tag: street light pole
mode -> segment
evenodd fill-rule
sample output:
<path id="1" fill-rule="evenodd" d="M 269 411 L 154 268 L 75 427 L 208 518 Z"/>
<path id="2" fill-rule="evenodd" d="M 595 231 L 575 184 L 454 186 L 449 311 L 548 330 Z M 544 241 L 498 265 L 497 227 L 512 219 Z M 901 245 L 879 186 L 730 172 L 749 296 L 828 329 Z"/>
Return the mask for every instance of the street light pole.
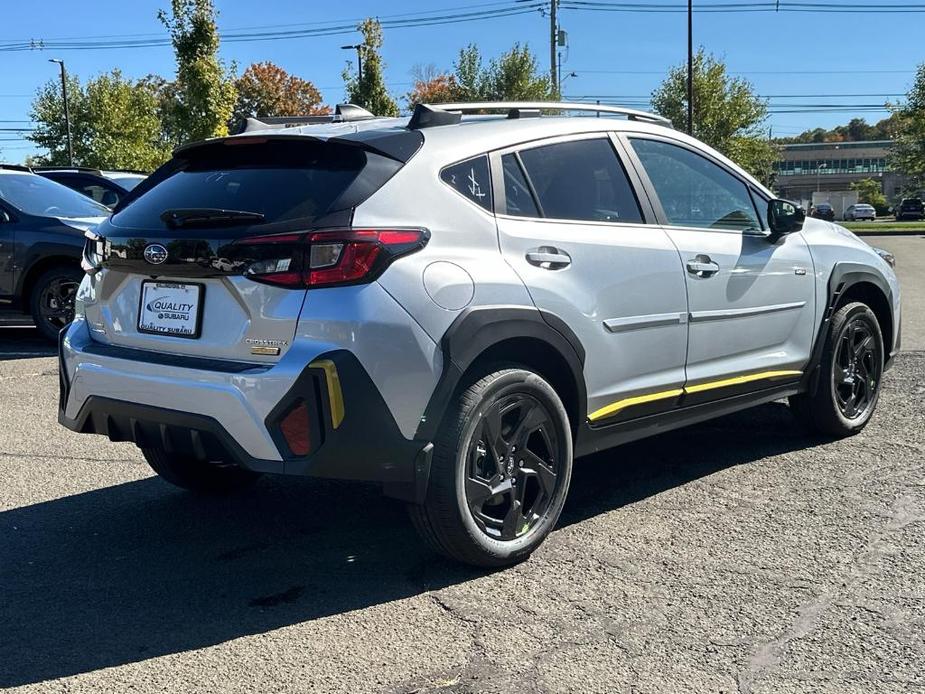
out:
<path id="1" fill-rule="evenodd" d="M 340 47 L 344 50 L 356 50 L 357 58 L 358 82 L 362 82 L 362 54 L 363 44 L 358 44 L 354 45 L 347 45 Z"/>
<path id="2" fill-rule="evenodd" d="M 66 128 L 66 132 L 68 152 L 68 160 L 70 166 L 74 166 L 74 158 L 72 141 L 71 126 L 67 88 L 66 70 L 64 61 L 60 59 L 50 59 L 49 62 L 57 63 L 60 67 L 60 71 Z"/>

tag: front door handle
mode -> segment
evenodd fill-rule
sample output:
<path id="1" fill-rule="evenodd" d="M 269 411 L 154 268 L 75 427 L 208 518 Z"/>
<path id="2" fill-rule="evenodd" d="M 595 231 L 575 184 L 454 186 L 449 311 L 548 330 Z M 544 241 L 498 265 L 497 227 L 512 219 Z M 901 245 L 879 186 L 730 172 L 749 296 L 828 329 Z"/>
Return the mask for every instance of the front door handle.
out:
<path id="1" fill-rule="evenodd" d="M 701 254 L 691 260 L 687 261 L 686 266 L 688 272 L 702 278 L 711 277 L 720 271 L 719 265 L 713 261 L 709 256 Z"/>
<path id="2" fill-rule="evenodd" d="M 554 270 L 563 269 L 571 264 L 571 257 L 563 251 L 554 247 L 544 247 L 529 251 L 525 255 L 527 261 L 531 264 L 544 269 Z"/>

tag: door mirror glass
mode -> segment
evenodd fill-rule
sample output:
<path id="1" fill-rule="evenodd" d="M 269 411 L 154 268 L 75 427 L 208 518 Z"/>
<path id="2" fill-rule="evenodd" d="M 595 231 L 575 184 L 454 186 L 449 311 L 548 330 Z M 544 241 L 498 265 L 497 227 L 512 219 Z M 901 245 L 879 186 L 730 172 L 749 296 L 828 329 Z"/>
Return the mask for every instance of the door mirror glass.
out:
<path id="1" fill-rule="evenodd" d="M 772 199 L 768 204 L 768 226 L 773 236 L 777 237 L 802 230 L 806 216 L 805 210 L 795 203 L 780 199 Z"/>
<path id="2" fill-rule="evenodd" d="M 9 214 L 4 210 L 0 209 L 0 223 L 7 223 L 11 222 L 11 218 Z"/>

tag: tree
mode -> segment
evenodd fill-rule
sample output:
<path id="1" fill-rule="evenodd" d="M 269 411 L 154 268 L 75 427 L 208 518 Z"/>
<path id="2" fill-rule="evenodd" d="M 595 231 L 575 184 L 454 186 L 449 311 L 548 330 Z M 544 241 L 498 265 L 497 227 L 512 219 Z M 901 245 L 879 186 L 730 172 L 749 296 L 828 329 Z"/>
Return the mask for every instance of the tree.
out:
<path id="1" fill-rule="evenodd" d="M 417 65 L 412 69 L 413 89 L 404 96 L 410 109 L 419 103 L 442 103 L 456 101 L 460 96 L 460 86 L 453 74 L 442 72 L 433 64 L 423 66 Z"/>
<path id="2" fill-rule="evenodd" d="M 888 205 L 886 197 L 882 191 L 881 184 L 877 180 L 868 178 L 850 183 L 850 189 L 858 192 L 858 198 L 859 202 L 869 204 L 875 208 L 878 214 L 886 214 L 888 209 Z"/>
<path id="3" fill-rule="evenodd" d="M 354 74 L 352 62 L 348 62 L 342 74 L 346 87 L 346 97 L 348 102 L 362 107 L 379 116 L 397 116 L 399 112 L 398 105 L 389 94 L 384 82 L 383 73 L 384 66 L 380 54 L 380 50 L 383 44 L 381 24 L 378 20 L 367 18 L 356 28 L 363 36 L 360 52 L 362 71 L 361 75 Z"/>
<path id="4" fill-rule="evenodd" d="M 237 99 L 234 110 L 234 121 L 241 121 L 248 117 L 322 115 L 330 114 L 330 109 L 322 103 L 321 93 L 311 82 L 290 74 L 270 61 L 251 64 L 235 82 Z"/>
<path id="5" fill-rule="evenodd" d="M 177 70 L 175 97 L 171 111 L 173 133 L 179 142 L 226 135 L 235 101 L 235 88 L 229 72 L 218 58 L 219 39 L 212 0 L 171 0 L 171 12 L 159 11 L 158 17 L 168 30 L 176 56 Z"/>
<path id="6" fill-rule="evenodd" d="M 767 103 L 756 95 L 751 84 L 743 79 L 730 77 L 723 62 L 708 54 L 701 47 L 693 58 L 693 83 L 694 105 L 693 135 L 735 161 L 761 180 L 768 181 L 773 163 L 777 157 L 777 148 L 769 141 L 761 126 L 767 118 Z M 665 80 L 652 94 L 651 102 L 655 111 L 680 127 L 686 123 L 687 101 L 686 92 L 687 64 L 671 68 Z"/>
<path id="7" fill-rule="evenodd" d="M 69 76 L 68 92 L 75 160 L 79 164 L 98 168 L 152 170 L 169 158 L 170 148 L 162 137 L 158 97 L 146 80 L 132 81 L 125 79 L 118 69 L 91 79 L 83 86 L 76 76 Z M 51 80 L 38 90 L 32 105 L 31 118 L 39 124 L 28 137 L 49 152 L 40 158 L 43 164 L 67 166 L 66 128 L 59 80 Z"/>
<path id="8" fill-rule="evenodd" d="M 910 178 L 912 190 L 925 187 L 925 63 L 921 63 L 917 69 L 913 85 L 908 93 L 905 104 L 893 106 L 893 115 L 896 120 L 895 127 L 896 136 L 891 150 L 890 161 L 892 168 Z"/>
<path id="9" fill-rule="evenodd" d="M 511 49 L 496 59 L 491 60 L 483 81 L 487 89 L 489 99 L 525 101 L 550 100 L 555 96 L 550 86 L 548 77 L 539 72 L 536 58 L 526 45 L 515 44 Z"/>

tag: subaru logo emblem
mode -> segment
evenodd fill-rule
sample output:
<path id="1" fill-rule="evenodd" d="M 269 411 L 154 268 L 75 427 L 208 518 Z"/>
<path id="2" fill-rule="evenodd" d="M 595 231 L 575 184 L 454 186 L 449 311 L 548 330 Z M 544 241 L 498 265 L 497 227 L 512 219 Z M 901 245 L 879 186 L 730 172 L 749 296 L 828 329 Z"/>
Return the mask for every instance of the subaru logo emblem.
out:
<path id="1" fill-rule="evenodd" d="M 155 265 L 164 263 L 167 259 L 168 255 L 167 249 L 161 244 L 154 243 L 145 247 L 143 254 L 146 261 Z"/>

